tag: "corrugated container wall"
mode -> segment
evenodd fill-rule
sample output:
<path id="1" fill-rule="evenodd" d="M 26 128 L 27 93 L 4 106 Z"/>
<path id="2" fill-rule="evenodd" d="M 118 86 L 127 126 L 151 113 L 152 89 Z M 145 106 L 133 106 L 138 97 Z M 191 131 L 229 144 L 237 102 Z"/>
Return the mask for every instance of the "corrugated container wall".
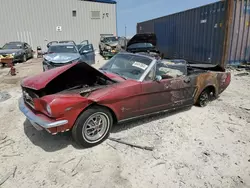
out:
<path id="1" fill-rule="evenodd" d="M 242 0 L 238 1 L 234 0 L 232 4 L 232 17 L 230 25 L 230 38 L 228 52 L 227 61 L 228 59 L 229 64 L 239 64 L 243 62 L 250 62 L 250 0 Z"/>
<path id="2" fill-rule="evenodd" d="M 222 1 L 182 12 L 159 18 L 137 24 L 137 33 L 151 32 L 156 34 L 157 38 L 157 46 L 164 55 L 165 58 L 182 58 L 192 62 L 216 64 L 238 63 L 244 61 L 249 61 L 250 49 L 249 23 L 250 7 L 249 0 L 231 0 L 227 1 Z M 230 8 L 231 12 L 228 12 L 229 6 L 229 1 L 231 1 Z"/>
<path id="3" fill-rule="evenodd" d="M 108 3 L 102 3 L 77 0 L 1 0 L 0 13 L 1 30 L 0 33 L 0 43 L 1 47 L 5 43 L 11 41 L 21 41 L 29 43 L 34 49 L 38 46 L 42 46 L 44 50 L 46 45 L 49 41 L 58 40 L 73 40 L 76 42 L 80 42 L 84 40 L 88 40 L 93 44 L 95 48 L 98 48 L 98 44 L 100 39 L 100 34 L 112 34 L 116 35 L 117 28 L 116 25 L 116 4 Z"/>

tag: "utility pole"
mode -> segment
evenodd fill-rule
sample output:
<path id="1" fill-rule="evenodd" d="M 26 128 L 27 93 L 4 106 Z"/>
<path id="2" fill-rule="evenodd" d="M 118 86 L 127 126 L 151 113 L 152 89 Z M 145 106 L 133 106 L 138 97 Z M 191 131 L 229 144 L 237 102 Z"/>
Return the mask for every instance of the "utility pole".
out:
<path id="1" fill-rule="evenodd" d="M 125 24 L 125 39 L 126 37 L 126 32 L 127 28 Z"/>

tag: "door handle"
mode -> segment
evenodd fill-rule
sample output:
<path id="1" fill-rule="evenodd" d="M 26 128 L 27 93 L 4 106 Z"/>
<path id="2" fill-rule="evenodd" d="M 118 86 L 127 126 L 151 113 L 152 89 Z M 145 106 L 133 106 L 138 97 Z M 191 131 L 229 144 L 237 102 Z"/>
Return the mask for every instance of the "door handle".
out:
<path id="1" fill-rule="evenodd" d="M 189 78 L 185 78 L 184 81 L 186 83 L 190 83 L 191 79 L 188 77 Z"/>

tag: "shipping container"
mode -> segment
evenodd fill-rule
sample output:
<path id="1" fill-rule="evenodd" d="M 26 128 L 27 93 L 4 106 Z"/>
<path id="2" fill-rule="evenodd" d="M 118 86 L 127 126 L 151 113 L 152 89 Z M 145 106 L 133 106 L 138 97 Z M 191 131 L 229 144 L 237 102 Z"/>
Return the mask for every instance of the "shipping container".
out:
<path id="1" fill-rule="evenodd" d="M 250 0 L 228 0 L 226 1 L 221 1 L 170 15 L 143 22 L 137 24 L 137 33 L 155 33 L 157 37 L 157 47 L 163 54 L 165 58 L 177 58 L 185 59 L 191 63 L 202 63 L 226 65 L 227 64 L 239 64 L 243 62 L 250 62 L 250 35 L 249 31 L 250 23 Z"/>

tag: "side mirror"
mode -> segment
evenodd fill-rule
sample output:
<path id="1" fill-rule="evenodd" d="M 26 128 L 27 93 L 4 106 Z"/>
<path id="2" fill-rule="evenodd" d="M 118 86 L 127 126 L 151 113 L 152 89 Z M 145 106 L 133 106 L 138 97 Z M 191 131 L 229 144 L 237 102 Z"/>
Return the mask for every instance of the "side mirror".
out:
<path id="1" fill-rule="evenodd" d="M 162 79 L 163 78 L 159 75 L 158 74 L 155 78 L 156 83 L 157 82 L 160 82 Z"/>

